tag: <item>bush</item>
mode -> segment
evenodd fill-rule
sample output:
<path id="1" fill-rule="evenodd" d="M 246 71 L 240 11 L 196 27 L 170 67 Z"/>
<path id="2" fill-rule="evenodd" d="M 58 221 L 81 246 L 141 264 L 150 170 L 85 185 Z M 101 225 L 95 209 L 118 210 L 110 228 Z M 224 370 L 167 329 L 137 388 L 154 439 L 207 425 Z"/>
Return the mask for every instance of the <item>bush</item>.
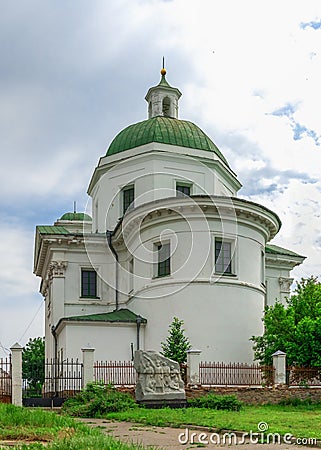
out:
<path id="1" fill-rule="evenodd" d="M 74 397 L 67 400 L 64 404 L 62 410 L 66 413 L 72 416 L 81 417 L 88 417 L 92 418 L 97 417 L 101 417 L 110 412 L 119 412 L 136 406 L 134 399 L 128 394 L 117 391 L 114 386 L 110 385 L 104 386 L 104 384 L 92 382 L 87 384 L 86 388 Z"/>
<path id="2" fill-rule="evenodd" d="M 210 393 L 206 395 L 202 396 L 196 398 L 188 399 L 188 407 L 204 408 L 222 410 L 238 411 L 242 408 L 243 403 L 237 399 L 234 395 L 227 395 L 223 396 Z"/>

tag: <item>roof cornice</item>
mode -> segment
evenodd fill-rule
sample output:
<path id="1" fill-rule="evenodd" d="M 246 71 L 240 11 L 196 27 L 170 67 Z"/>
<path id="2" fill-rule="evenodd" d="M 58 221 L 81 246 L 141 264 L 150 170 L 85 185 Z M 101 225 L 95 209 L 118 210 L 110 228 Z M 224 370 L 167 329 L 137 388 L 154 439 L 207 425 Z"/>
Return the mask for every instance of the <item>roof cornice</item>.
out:
<path id="1" fill-rule="evenodd" d="M 130 210 L 117 225 L 114 231 L 115 243 L 121 245 L 123 238 L 128 239 L 131 234 L 137 232 L 138 227 L 148 226 L 156 220 L 157 224 L 163 221 L 172 221 L 177 211 L 184 213 L 185 218 L 191 217 L 201 213 L 203 217 L 209 218 L 213 214 L 221 220 L 234 220 L 238 222 L 245 222 L 260 229 L 265 236 L 266 242 L 272 239 L 278 232 L 281 226 L 281 222 L 277 214 L 265 207 L 256 203 L 234 197 L 199 195 L 189 197 L 171 197 L 146 203 Z"/>

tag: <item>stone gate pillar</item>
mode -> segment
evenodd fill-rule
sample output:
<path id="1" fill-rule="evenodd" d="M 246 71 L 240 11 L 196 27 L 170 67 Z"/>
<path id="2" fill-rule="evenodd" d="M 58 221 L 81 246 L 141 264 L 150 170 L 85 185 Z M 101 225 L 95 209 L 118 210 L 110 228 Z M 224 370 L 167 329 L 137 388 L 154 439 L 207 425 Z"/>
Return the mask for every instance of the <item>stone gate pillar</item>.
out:
<path id="1" fill-rule="evenodd" d="M 83 387 L 87 387 L 85 386 L 90 382 L 94 381 L 94 355 L 95 349 L 93 348 L 88 347 L 86 348 L 82 348 L 83 360 Z"/>
<path id="2" fill-rule="evenodd" d="M 15 343 L 10 349 L 12 353 L 12 404 L 18 406 L 22 406 L 22 352 L 23 348 L 19 343 Z"/>
<path id="3" fill-rule="evenodd" d="M 190 385 L 198 385 L 200 381 L 199 378 L 199 370 L 200 358 L 201 350 L 195 349 L 191 349 L 187 351 L 187 384 Z"/>
<path id="4" fill-rule="evenodd" d="M 272 355 L 273 359 L 274 377 L 274 383 L 275 385 L 286 384 L 286 353 L 283 352 L 279 350 Z"/>

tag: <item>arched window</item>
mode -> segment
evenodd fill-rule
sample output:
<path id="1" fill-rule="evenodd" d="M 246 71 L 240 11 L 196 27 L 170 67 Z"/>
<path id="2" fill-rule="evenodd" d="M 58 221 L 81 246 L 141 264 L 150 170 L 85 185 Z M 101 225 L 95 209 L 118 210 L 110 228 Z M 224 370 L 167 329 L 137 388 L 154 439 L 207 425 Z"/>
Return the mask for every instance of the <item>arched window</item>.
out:
<path id="1" fill-rule="evenodd" d="M 162 105 L 162 110 L 163 116 L 170 116 L 170 101 L 169 97 L 165 97 L 163 100 Z"/>

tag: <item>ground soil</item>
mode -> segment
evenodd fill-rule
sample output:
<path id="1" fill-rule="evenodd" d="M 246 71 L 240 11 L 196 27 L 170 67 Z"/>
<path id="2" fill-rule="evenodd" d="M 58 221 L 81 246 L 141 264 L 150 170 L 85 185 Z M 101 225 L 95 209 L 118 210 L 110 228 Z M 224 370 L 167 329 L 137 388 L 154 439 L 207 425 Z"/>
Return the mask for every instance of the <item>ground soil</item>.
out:
<path id="1" fill-rule="evenodd" d="M 222 447 L 228 447 L 228 449 L 240 450 L 241 444 L 235 445 L 224 444 L 219 445 L 211 444 L 199 444 L 198 438 L 201 433 L 207 433 L 208 439 L 212 432 L 203 427 L 189 428 L 188 433 L 189 438 L 187 444 L 181 444 L 178 439 L 179 435 L 183 432 L 182 440 L 186 436 L 185 432 L 185 428 L 181 429 L 177 428 L 163 427 L 145 426 L 141 424 L 135 424 L 128 422 L 120 422 L 101 419 L 79 419 L 89 425 L 94 427 L 98 427 L 104 432 L 124 442 L 141 444 L 147 447 L 153 447 L 159 449 L 185 450 L 200 447 L 211 449 Z M 244 443 L 246 450 L 272 450 L 276 449 L 281 450 L 301 450 L 306 446 L 291 444 L 253 444 L 248 441 Z M 192 433 L 196 433 L 193 440 Z M 242 439 L 239 435 L 238 440 Z"/>

